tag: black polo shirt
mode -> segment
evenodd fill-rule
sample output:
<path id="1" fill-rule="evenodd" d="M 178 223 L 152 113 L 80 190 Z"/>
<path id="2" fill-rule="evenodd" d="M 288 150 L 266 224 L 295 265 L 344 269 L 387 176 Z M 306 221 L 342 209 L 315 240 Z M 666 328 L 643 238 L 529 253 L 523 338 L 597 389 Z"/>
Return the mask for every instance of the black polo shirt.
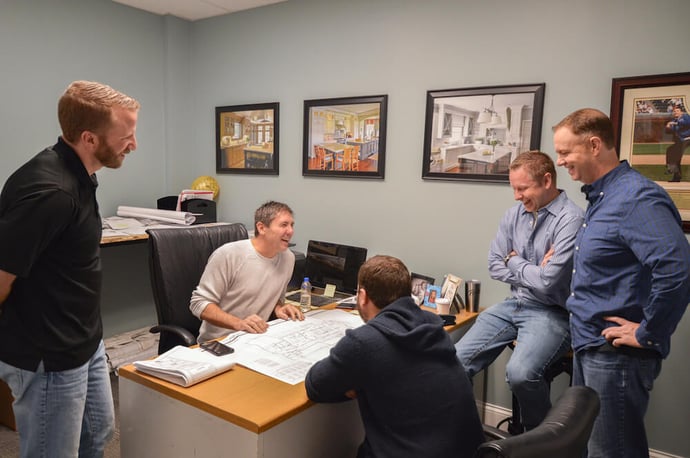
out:
<path id="1" fill-rule="evenodd" d="M 7 300 L 0 306 L 0 361 L 33 372 L 42 359 L 46 371 L 60 371 L 77 367 L 88 361 L 97 348 L 102 337 L 102 325 L 100 311 L 101 275 L 100 256 L 101 221 L 96 200 L 96 175 L 90 177 L 75 151 L 60 138 L 57 144 L 42 151 L 11 175 L 0 194 L 0 268 L 17 276 Z"/>

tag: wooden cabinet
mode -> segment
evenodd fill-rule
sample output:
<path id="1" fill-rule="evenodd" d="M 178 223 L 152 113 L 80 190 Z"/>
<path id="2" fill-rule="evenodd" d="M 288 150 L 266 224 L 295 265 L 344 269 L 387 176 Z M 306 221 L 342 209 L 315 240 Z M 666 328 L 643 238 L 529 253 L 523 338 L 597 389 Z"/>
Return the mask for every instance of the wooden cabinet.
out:
<path id="1" fill-rule="evenodd" d="M 232 168 L 244 168 L 244 145 L 235 145 L 225 149 L 227 167 Z"/>

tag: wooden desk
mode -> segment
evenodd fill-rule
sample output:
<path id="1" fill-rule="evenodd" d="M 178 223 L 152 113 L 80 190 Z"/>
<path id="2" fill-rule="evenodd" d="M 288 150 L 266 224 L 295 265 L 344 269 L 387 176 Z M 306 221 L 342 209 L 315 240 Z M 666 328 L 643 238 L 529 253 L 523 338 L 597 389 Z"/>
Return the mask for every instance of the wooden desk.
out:
<path id="1" fill-rule="evenodd" d="M 128 244 L 145 242 L 148 238 L 148 234 L 145 232 L 140 234 L 128 235 L 106 236 L 102 237 L 100 243 L 101 247 L 115 246 Z M 151 227 L 162 228 L 160 227 L 169 228 L 189 228 L 211 226 L 226 224 L 231 224 L 226 222 L 214 222 L 210 223 L 205 223 L 193 225 L 185 225 L 173 224 L 167 225 L 157 224 Z"/>
<path id="2" fill-rule="evenodd" d="M 357 403 L 353 401 L 333 404 L 315 404 L 308 400 L 303 382 L 296 385 L 290 385 L 237 365 L 230 371 L 188 388 L 183 388 L 136 371 L 131 364 L 120 369 L 119 389 L 121 452 L 122 456 L 170 457 L 217 456 L 296 458 L 321 456 L 336 457 L 352 457 L 363 440 L 364 434 Z M 474 321 L 476 313 L 463 312 L 457 315 L 456 325 L 445 327 L 450 332 Z"/>
<path id="3" fill-rule="evenodd" d="M 135 243 L 140 243 L 145 242 L 148 238 L 148 234 L 144 233 L 145 234 L 130 235 L 122 236 L 118 236 L 102 237 L 100 244 L 102 248 L 103 247 L 119 245 Z"/>

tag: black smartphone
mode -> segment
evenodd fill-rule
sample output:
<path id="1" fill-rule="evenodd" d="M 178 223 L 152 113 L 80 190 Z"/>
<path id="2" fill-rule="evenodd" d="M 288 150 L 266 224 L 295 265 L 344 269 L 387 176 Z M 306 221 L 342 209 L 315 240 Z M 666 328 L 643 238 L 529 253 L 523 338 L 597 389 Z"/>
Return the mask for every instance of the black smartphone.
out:
<path id="1" fill-rule="evenodd" d="M 234 349 L 218 341 L 207 341 L 209 342 L 204 342 L 199 345 L 203 350 L 208 351 L 212 353 L 217 356 L 221 356 L 233 353 Z"/>

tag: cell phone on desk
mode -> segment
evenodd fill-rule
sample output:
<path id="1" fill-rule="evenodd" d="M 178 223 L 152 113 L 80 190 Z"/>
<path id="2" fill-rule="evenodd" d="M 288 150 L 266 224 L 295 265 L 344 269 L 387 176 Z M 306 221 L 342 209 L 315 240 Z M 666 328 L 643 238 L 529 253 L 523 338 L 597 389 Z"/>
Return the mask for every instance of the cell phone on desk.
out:
<path id="1" fill-rule="evenodd" d="M 200 348 L 213 354 L 217 356 L 222 356 L 230 354 L 234 352 L 234 349 L 218 341 L 207 341 L 209 342 L 204 342 L 200 344 Z"/>

